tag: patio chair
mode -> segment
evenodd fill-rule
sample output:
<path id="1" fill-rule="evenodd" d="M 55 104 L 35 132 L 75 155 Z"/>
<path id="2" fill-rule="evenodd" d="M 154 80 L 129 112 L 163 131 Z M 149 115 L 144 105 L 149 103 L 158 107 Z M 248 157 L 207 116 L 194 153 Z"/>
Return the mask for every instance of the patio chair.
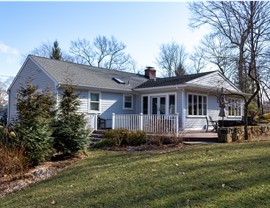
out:
<path id="1" fill-rule="evenodd" d="M 206 116 L 207 126 L 206 127 L 206 131 L 207 133 L 210 125 L 211 127 L 212 125 L 213 129 L 212 131 L 217 132 L 218 126 L 218 121 L 214 121 L 211 116 L 207 116 L 209 117 Z"/>
<path id="2" fill-rule="evenodd" d="M 102 118 L 99 116 L 98 117 L 98 129 L 105 129 L 106 127 L 106 119 Z"/>

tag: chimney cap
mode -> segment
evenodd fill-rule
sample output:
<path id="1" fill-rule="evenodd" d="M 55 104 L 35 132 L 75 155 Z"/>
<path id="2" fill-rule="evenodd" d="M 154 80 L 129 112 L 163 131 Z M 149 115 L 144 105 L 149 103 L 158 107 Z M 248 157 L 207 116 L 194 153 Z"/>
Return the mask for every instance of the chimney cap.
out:
<path id="1" fill-rule="evenodd" d="M 148 66 L 147 66 L 145 70 L 145 77 L 149 79 L 157 78 L 156 77 L 156 71 L 154 67 Z"/>

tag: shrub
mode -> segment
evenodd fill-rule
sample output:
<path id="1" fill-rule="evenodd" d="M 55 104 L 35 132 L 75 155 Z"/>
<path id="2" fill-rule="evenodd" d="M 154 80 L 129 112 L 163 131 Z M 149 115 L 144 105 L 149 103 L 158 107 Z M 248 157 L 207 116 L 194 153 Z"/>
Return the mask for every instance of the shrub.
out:
<path id="1" fill-rule="evenodd" d="M 146 136 L 145 132 L 141 131 L 135 131 L 133 132 L 129 132 L 129 134 L 127 134 L 127 138 L 126 138 L 128 146 L 129 145 L 134 146 L 138 146 L 144 144 L 146 144 Z"/>
<path id="2" fill-rule="evenodd" d="M 13 147 L 11 146 L 15 146 L 19 143 L 18 142 L 15 131 L 13 129 L 6 125 L 0 125 L 0 146 L 4 146 L 9 147 L 9 146 Z"/>
<path id="3" fill-rule="evenodd" d="M 89 134 L 88 130 L 85 129 L 86 121 L 83 114 L 79 114 L 77 111 L 80 105 L 79 97 L 75 94 L 75 90 L 71 84 L 67 84 L 64 89 L 59 105 L 57 116 L 54 122 L 54 131 L 53 135 L 54 139 L 54 147 L 58 152 L 62 152 L 64 154 L 75 154 L 81 150 L 85 148 Z"/>
<path id="4" fill-rule="evenodd" d="M 106 131 L 103 137 L 104 139 L 113 141 L 112 142 L 112 144 L 115 144 L 115 146 L 120 146 L 127 145 L 136 146 L 141 145 L 146 143 L 146 135 L 144 132 L 140 131 L 130 131 L 126 129 L 114 129 L 112 130 Z"/>
<path id="5" fill-rule="evenodd" d="M 148 135 L 147 138 L 147 142 L 145 142 L 149 145 L 156 145 L 158 146 L 168 144 L 178 144 L 182 142 L 182 138 L 180 137 L 176 137 L 176 135 L 168 136 L 169 135 L 164 135 L 160 134 L 162 135 Z"/>
<path id="6" fill-rule="evenodd" d="M 11 147 L 1 146 L 0 149 L 0 159 L 1 157 L 0 164 L 0 177 L 4 176 L 5 175 L 12 175 L 20 173 L 28 169 L 28 161 L 26 157 L 24 155 L 24 151 L 25 151 L 23 147 Z"/>
<path id="7" fill-rule="evenodd" d="M 103 139 L 99 142 L 95 143 L 93 146 L 93 148 L 98 148 L 111 147 L 116 146 L 115 141 L 116 140 L 108 139 L 104 139 L 106 138 Z"/>
<path id="8" fill-rule="evenodd" d="M 22 86 L 20 90 L 19 88 L 17 103 L 18 119 L 15 125 L 16 132 L 21 145 L 25 151 L 25 155 L 29 160 L 30 165 L 34 166 L 39 164 L 45 161 L 51 157 L 53 153 L 52 139 L 51 135 L 52 135 L 51 123 L 54 113 L 55 100 L 52 94 L 48 89 L 42 92 L 38 91 L 38 87 L 33 85 L 29 79 L 26 86 Z"/>

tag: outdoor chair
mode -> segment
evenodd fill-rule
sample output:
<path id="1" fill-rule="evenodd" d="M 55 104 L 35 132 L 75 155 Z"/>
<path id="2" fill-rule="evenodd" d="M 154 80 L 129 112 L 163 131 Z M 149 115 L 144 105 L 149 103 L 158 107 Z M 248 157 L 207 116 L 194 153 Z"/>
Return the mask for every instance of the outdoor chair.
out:
<path id="1" fill-rule="evenodd" d="M 106 119 L 102 118 L 99 116 L 98 117 L 98 129 L 105 129 L 106 127 Z"/>
<path id="2" fill-rule="evenodd" d="M 209 126 L 211 127 L 212 125 L 213 129 L 212 131 L 217 132 L 218 126 L 218 121 L 214 121 L 211 116 L 209 116 L 207 117 L 206 115 L 206 120 L 207 124 L 206 128 L 206 132 L 208 132 Z"/>

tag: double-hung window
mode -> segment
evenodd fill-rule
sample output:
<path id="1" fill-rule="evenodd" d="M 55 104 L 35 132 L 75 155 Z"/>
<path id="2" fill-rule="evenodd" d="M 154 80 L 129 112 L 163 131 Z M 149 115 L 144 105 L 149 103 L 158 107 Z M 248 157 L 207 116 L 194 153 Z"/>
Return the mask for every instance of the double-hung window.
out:
<path id="1" fill-rule="evenodd" d="M 207 96 L 202 95 L 188 94 L 188 115 L 191 116 L 203 116 L 207 115 Z"/>
<path id="2" fill-rule="evenodd" d="M 100 110 L 100 93 L 90 92 L 90 111 L 93 112 L 99 112 Z"/>
<path id="3" fill-rule="evenodd" d="M 131 95 L 124 95 L 123 109 L 132 110 L 133 108 L 133 96 Z"/>

